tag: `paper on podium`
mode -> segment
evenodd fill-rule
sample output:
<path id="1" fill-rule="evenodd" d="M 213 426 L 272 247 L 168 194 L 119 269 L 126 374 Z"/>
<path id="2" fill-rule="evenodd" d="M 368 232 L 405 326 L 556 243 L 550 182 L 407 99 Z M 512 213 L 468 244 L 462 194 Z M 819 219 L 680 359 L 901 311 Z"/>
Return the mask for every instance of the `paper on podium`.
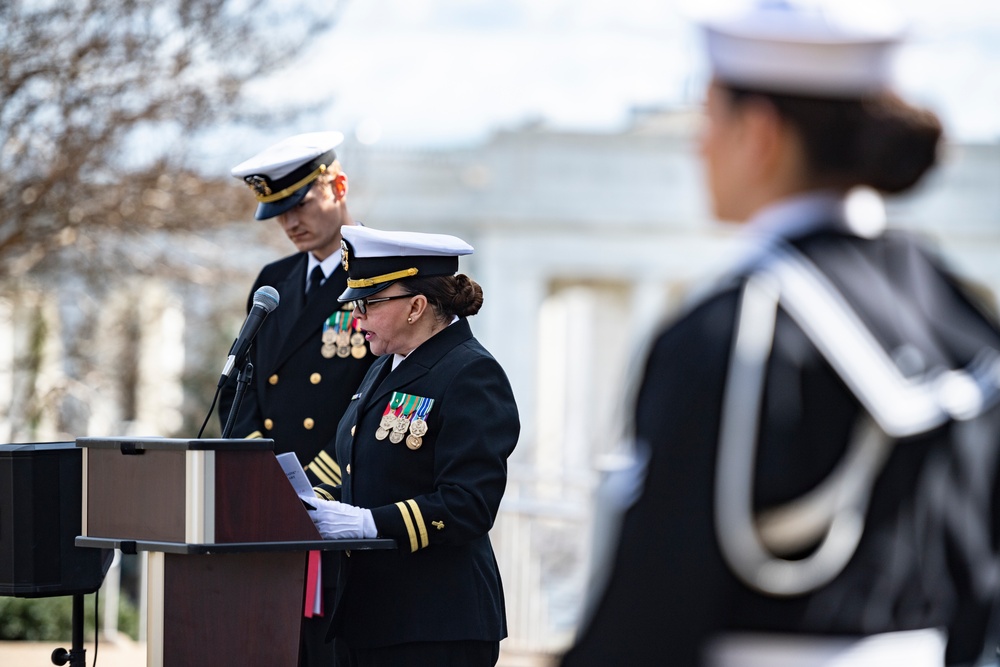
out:
<path id="1" fill-rule="evenodd" d="M 320 563 L 320 552 L 311 550 L 308 555 L 304 617 L 323 616 L 322 583 L 322 569 Z M 276 456 L 276 457 L 297 495 L 310 497 L 315 495 L 311 485 L 296 455 L 292 452 L 287 452 Z"/>
<path id="2" fill-rule="evenodd" d="M 276 456 L 276 457 L 297 495 L 313 496 L 314 492 L 312 486 L 295 453 L 291 452 L 287 452 Z"/>

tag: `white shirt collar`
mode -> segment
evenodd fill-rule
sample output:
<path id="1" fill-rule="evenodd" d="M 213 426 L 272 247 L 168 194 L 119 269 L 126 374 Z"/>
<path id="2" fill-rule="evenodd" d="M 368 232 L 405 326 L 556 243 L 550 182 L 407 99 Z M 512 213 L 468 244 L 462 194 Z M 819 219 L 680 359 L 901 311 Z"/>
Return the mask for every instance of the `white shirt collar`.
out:
<path id="1" fill-rule="evenodd" d="M 838 193 L 830 191 L 818 191 L 795 196 L 770 205 L 757 212 L 747 223 L 745 229 L 746 233 L 761 239 L 774 240 L 792 238 L 825 228 L 846 229 L 844 198 Z"/>
<path id="2" fill-rule="evenodd" d="M 834 229 L 865 237 L 875 237 L 886 229 L 885 209 L 880 195 L 869 188 L 855 188 L 845 194 L 828 190 L 814 191 L 791 197 L 770 205 L 759 211 L 747 222 L 746 231 L 759 237 L 780 238 L 792 238 L 822 229 Z"/>
<path id="3" fill-rule="evenodd" d="M 837 231 L 863 237 L 875 237 L 886 228 L 885 210 L 880 196 L 870 189 L 857 188 L 846 194 L 830 190 L 818 190 L 797 195 L 772 204 L 757 212 L 746 224 L 741 233 L 750 246 L 745 260 L 739 264 L 746 267 L 762 257 L 774 244 L 822 230 Z"/>
<path id="4" fill-rule="evenodd" d="M 392 370 L 395 370 L 399 365 L 408 355 L 402 355 L 397 353 L 393 355 L 392 366 Z"/>

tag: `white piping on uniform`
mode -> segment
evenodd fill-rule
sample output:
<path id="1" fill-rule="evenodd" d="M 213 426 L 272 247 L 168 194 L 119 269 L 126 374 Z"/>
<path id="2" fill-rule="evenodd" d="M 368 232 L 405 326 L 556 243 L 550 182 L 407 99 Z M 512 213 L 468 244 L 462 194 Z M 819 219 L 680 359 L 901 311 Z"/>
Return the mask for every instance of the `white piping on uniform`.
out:
<path id="1" fill-rule="evenodd" d="M 733 572 L 753 588 L 775 596 L 804 594 L 829 582 L 839 574 L 853 556 L 861 537 L 870 493 L 896 438 L 927 432 L 951 419 L 969 419 L 997 400 L 1000 369 L 997 352 L 984 355 L 967 369 L 947 371 L 928 378 L 911 379 L 904 376 L 836 289 L 809 261 L 797 254 L 779 249 L 763 271 L 750 275 L 743 290 L 723 400 L 715 490 L 716 531 L 722 553 Z M 784 308 L 836 371 L 867 411 L 857 424 L 844 459 L 816 489 L 791 502 L 755 517 L 753 510 L 753 475 L 767 362 L 771 352 L 779 304 Z M 811 555 L 798 561 L 774 556 L 818 544 Z"/>

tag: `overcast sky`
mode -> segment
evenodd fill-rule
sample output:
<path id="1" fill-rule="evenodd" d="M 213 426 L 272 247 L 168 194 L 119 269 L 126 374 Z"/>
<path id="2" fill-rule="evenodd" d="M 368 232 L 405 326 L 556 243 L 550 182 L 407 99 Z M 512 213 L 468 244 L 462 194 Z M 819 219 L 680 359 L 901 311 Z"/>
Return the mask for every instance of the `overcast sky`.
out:
<path id="1" fill-rule="evenodd" d="M 679 10 L 679 0 L 352 0 L 345 3 L 339 25 L 304 58 L 280 75 L 280 86 L 268 81 L 255 89 L 264 101 L 279 88 L 284 96 L 324 103 L 325 111 L 294 130 L 337 129 L 383 145 L 433 146 L 472 143 L 486 138 L 492 130 L 540 118 L 557 128 L 611 131 L 623 126 L 632 107 L 698 104 L 705 72 L 698 36 Z M 911 20 L 912 40 L 899 52 L 896 69 L 903 92 L 938 111 L 954 139 L 996 141 L 1000 136 L 1000 0 L 888 0 Z"/>

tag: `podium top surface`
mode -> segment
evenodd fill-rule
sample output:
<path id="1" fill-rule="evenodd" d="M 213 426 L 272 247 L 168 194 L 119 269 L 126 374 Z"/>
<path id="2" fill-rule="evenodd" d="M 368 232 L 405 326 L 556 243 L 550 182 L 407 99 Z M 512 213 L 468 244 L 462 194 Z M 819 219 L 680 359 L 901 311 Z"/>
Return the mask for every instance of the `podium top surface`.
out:
<path id="1" fill-rule="evenodd" d="M 135 554 L 140 551 L 192 555 L 262 552 L 317 551 L 350 551 L 389 550 L 398 548 L 394 539 L 384 538 L 319 540 L 300 540 L 268 541 L 233 543 L 205 543 L 201 544 L 150 540 L 130 540 L 76 536 L 75 543 L 76 547 L 110 549 L 119 549 L 128 554 Z"/>
<path id="2" fill-rule="evenodd" d="M 0 444 L 0 457 L 16 455 L 29 455 L 34 452 L 70 449 L 75 448 L 74 442 L 70 441 L 66 442 L 26 443 Z"/>
<path id="3" fill-rule="evenodd" d="M 211 438 L 200 439 L 143 437 L 82 437 L 76 439 L 76 447 L 83 448 L 143 451 L 159 450 L 188 451 L 273 451 L 275 442 L 271 439 L 233 439 Z"/>

